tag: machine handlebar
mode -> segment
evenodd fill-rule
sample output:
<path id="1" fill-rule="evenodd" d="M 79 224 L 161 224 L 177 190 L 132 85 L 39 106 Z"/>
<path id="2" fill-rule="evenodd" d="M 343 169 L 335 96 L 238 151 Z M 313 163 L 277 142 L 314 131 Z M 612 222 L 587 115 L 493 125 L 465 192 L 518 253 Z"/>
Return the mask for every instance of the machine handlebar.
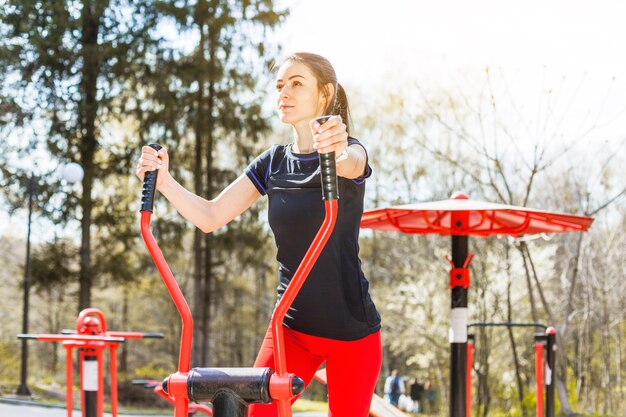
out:
<path id="1" fill-rule="evenodd" d="M 153 212 L 154 198 L 155 193 L 156 189 L 156 183 L 158 172 L 157 170 L 153 170 L 145 173 L 142 194 L 141 203 L 141 207 L 140 211 L 148 211 Z M 163 148 L 159 145 L 155 144 L 148 145 L 157 151 Z"/>

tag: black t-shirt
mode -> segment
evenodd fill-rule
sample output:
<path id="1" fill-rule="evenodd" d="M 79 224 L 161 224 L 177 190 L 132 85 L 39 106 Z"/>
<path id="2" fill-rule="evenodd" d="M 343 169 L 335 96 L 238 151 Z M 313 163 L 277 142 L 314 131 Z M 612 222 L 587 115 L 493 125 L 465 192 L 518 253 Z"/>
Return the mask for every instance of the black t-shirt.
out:
<path id="1" fill-rule="evenodd" d="M 360 221 L 362 217 L 365 181 L 371 174 L 371 168 L 367 165 L 365 175 L 355 179 L 338 178 L 339 195 L 337 220 L 334 229 L 318 259 L 287 313 L 284 320 L 284 326 L 311 335 L 339 340 L 358 340 L 381 329 L 380 317 L 368 293 L 369 284 L 361 269 L 358 240 Z M 275 237 L 279 274 L 278 299 L 280 299 L 325 218 L 325 208 L 322 198 L 318 152 L 298 154 L 292 152 L 291 145 L 274 145 L 251 162 L 245 172 L 260 193 L 269 197 L 268 221 Z M 349 143 L 362 146 L 358 140 L 349 137 Z"/>

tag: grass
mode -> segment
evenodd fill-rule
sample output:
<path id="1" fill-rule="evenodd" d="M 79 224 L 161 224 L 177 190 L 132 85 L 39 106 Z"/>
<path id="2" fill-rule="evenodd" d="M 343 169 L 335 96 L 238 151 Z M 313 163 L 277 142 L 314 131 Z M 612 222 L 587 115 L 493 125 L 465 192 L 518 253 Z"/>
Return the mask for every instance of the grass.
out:
<path id="1" fill-rule="evenodd" d="M 307 411 L 320 411 L 324 412 L 328 410 L 328 405 L 326 402 L 318 401 L 314 401 L 300 398 L 293 404 L 292 409 L 294 411 L 300 411 L 298 412 Z"/>

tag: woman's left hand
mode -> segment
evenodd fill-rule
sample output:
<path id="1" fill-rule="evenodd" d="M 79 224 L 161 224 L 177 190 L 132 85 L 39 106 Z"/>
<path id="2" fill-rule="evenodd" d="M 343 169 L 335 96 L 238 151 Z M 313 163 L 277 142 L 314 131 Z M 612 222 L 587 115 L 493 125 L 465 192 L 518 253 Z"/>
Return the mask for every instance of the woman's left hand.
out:
<path id="1" fill-rule="evenodd" d="M 325 123 L 320 126 L 318 122 L 314 119 L 310 121 L 310 126 L 313 133 L 313 148 L 317 150 L 320 153 L 326 153 L 334 151 L 336 155 L 341 154 L 348 146 L 348 134 L 346 130 L 347 128 L 338 114 L 329 118 Z"/>

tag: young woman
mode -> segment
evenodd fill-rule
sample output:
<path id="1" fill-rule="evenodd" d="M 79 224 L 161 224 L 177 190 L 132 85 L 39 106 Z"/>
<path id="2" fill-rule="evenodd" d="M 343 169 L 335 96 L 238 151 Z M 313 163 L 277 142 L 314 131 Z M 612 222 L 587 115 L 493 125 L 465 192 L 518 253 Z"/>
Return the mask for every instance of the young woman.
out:
<path id="1" fill-rule="evenodd" d="M 368 293 L 368 282 L 364 276 L 358 255 L 359 225 L 362 213 L 365 181 L 371 174 L 365 149 L 360 142 L 348 135 L 349 111 L 346 93 L 338 83 L 333 66 L 323 57 L 309 53 L 296 53 L 286 58 L 276 73 L 276 103 L 281 122 L 293 127 L 293 142 L 287 145 L 274 145 L 252 161 L 243 174 L 212 200 L 207 200 L 188 191 L 175 181 L 168 171 L 169 160 L 166 149 L 157 151 L 147 146 L 143 147 L 136 173 L 142 181 L 145 172 L 158 169 L 157 188 L 174 206 L 178 212 L 204 232 L 209 233 L 233 220 L 262 196 L 267 194 L 269 201 L 268 220 L 275 237 L 279 270 L 278 298 L 280 299 L 321 224 L 325 213 L 321 193 L 318 153 L 336 152 L 339 189 L 338 214 L 335 229 L 284 319 L 287 369 L 309 383 L 322 363 L 326 362 L 328 386 L 329 414 L 338 417 L 367 417 L 381 364 L 382 356 L 379 315 Z M 271 329 L 268 330 L 255 363 L 256 367 L 273 367 L 274 363 Z M 249 414 L 254 417 L 277 416 L 276 405 L 251 405 Z M 327 113 L 336 115 L 320 126 L 314 119 Z"/>

